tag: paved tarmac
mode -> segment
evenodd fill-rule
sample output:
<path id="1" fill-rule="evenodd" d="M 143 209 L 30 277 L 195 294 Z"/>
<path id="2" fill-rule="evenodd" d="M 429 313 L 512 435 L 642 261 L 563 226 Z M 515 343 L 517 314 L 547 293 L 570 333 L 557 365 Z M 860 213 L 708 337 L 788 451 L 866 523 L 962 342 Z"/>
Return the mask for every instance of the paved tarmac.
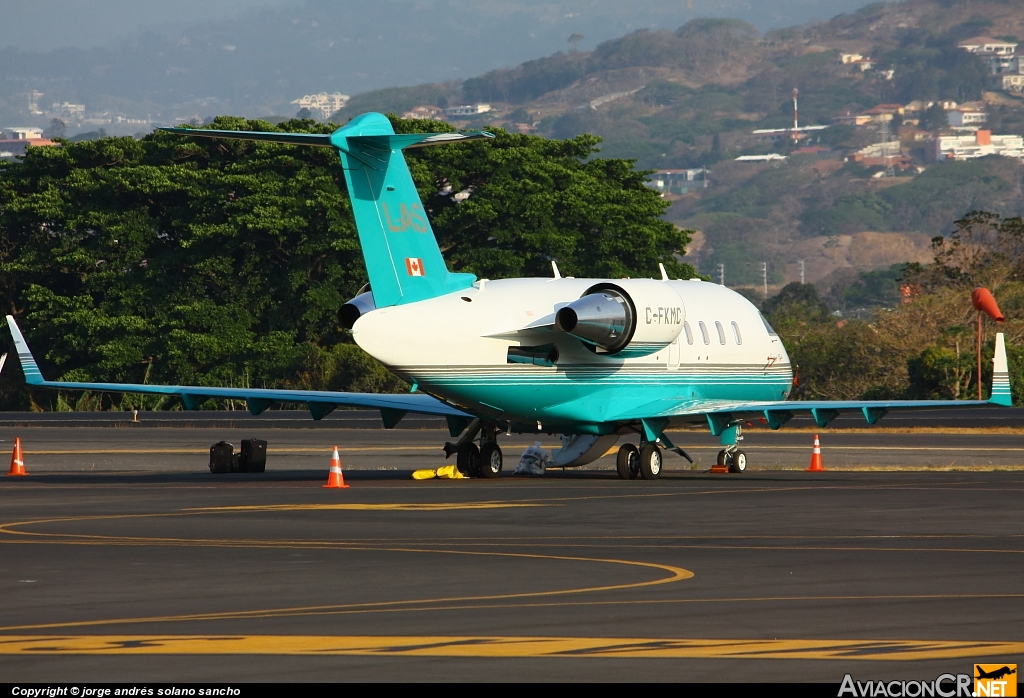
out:
<path id="1" fill-rule="evenodd" d="M 0 426 L 0 440 L 23 439 L 28 478 L 0 477 L 0 672 L 7 681 L 647 680 L 839 682 L 847 672 L 857 679 L 933 679 L 942 672 L 969 673 L 975 661 L 1014 663 L 1024 654 L 1024 592 L 1020 580 L 1024 533 L 1022 434 L 821 432 L 828 473 L 805 474 L 810 433 L 751 431 L 745 444 L 753 469 L 740 476 L 702 473 L 718 448 L 706 434 L 680 432 L 677 439 L 702 459 L 696 471 L 675 455 L 665 461 L 670 468 L 658 482 L 618 481 L 609 456 L 590 469 L 493 480 L 411 481 L 412 468 L 439 466 L 443 430 L 189 428 L 130 426 L 111 428 Z M 211 442 L 254 436 L 269 440 L 268 472 L 262 475 L 210 475 L 205 454 Z M 330 445 L 341 446 L 349 489 L 323 489 Z M 504 437 L 508 470 L 531 437 Z M 868 470 L 899 465 L 917 468 L 899 473 Z"/>

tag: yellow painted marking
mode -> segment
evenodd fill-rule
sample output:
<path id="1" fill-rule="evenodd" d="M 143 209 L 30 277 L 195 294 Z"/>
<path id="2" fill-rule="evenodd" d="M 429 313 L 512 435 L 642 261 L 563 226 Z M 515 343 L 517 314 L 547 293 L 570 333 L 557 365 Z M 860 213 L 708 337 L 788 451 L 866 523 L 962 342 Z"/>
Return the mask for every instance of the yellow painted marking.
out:
<path id="1" fill-rule="evenodd" d="M 367 504 L 354 503 L 350 504 L 291 504 L 269 505 L 249 505 L 191 508 L 184 511 L 205 512 L 228 512 L 232 511 L 245 512 L 326 510 L 373 511 L 442 511 L 510 508 L 538 507 L 553 506 L 540 503 L 523 503 L 491 501 L 489 502 L 440 503 L 389 503 Z"/>
<path id="2" fill-rule="evenodd" d="M 209 449 L 168 448 L 166 449 L 83 449 L 61 450 L 22 450 L 26 455 L 110 455 L 177 454 L 181 455 L 204 454 L 209 453 Z M 389 451 L 442 451 L 439 446 L 399 446 L 380 447 L 339 447 L 339 452 L 352 452 L 350 453 Z M 280 454 L 293 453 L 326 453 L 330 455 L 332 447 L 290 447 L 268 448 L 268 453 Z"/>
<path id="3" fill-rule="evenodd" d="M 0 636 L 0 654 L 170 655 L 243 655 L 386 656 L 535 658 L 540 657 L 582 658 L 710 658 L 901 661 L 1003 656 L 1024 653 L 1024 642 L 898 640 L 706 639 L 672 638 L 609 638 L 510 636 L 312 636 L 290 635 L 192 635 L 22 635 Z"/>

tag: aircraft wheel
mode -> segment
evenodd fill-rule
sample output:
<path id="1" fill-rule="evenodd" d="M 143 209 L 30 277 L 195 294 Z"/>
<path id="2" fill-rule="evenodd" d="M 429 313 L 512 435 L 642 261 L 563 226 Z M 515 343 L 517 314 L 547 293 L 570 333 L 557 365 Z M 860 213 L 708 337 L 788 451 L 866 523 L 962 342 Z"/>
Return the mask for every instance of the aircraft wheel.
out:
<path id="1" fill-rule="evenodd" d="M 648 443 L 641 448 L 639 453 L 640 467 L 640 474 L 643 479 L 648 480 L 653 480 L 659 478 L 662 468 L 662 453 L 660 449 L 656 444 Z"/>
<path id="2" fill-rule="evenodd" d="M 717 456 L 717 466 L 723 466 L 727 465 L 727 454 L 725 450 L 721 450 Z"/>
<path id="3" fill-rule="evenodd" d="M 640 474 L 640 457 L 637 449 L 633 444 L 626 443 L 621 446 L 617 455 L 617 471 L 620 478 L 626 480 L 634 479 Z"/>
<path id="4" fill-rule="evenodd" d="M 478 475 L 480 450 L 474 443 L 466 443 L 461 446 L 457 452 L 456 467 L 465 476 L 472 477 Z"/>
<path id="5" fill-rule="evenodd" d="M 729 460 L 729 473 L 741 473 L 745 472 L 747 465 L 747 460 L 745 452 L 741 450 L 738 450 L 734 452 Z"/>
<path id="6" fill-rule="evenodd" d="M 500 448 L 495 442 L 491 442 L 484 445 L 479 454 L 479 468 L 481 476 L 485 478 L 494 478 L 500 475 L 502 468 L 503 456 Z"/>

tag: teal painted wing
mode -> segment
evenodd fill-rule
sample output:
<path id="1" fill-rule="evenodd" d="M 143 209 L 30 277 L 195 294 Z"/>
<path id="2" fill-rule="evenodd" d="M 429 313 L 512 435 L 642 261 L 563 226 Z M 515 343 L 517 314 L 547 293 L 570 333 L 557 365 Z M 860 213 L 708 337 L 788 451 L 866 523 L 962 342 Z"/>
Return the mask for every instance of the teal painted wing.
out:
<path id="1" fill-rule="evenodd" d="M 639 406 L 630 407 L 612 416 L 612 422 L 690 422 L 706 420 L 714 436 L 732 424 L 753 418 L 762 419 L 775 430 L 791 418 L 794 412 L 808 412 L 818 426 L 825 427 L 842 412 L 860 412 L 869 424 L 874 424 L 890 411 L 909 409 L 943 409 L 997 405 L 1007 407 L 1012 406 L 1012 399 L 1004 337 L 1003 333 L 997 333 L 993 363 L 993 382 L 990 400 L 942 400 L 818 401 L 737 401 L 696 399 L 691 397 L 664 397 Z"/>
<path id="2" fill-rule="evenodd" d="M 727 425 L 753 419 L 763 420 L 773 429 L 779 428 L 798 412 L 808 412 L 818 426 L 825 427 L 843 412 L 860 412 L 868 424 L 874 424 L 890 411 L 908 409 L 937 409 L 988 406 L 1001 403 L 993 401 L 950 400 L 946 401 L 913 400 L 861 401 L 801 401 L 749 402 L 720 400 L 676 399 L 668 397 L 628 411 L 616 414 L 613 421 L 665 420 L 679 422 L 707 421 L 713 435 L 717 435 Z"/>
<path id="3" fill-rule="evenodd" d="M 50 388 L 125 393 L 168 395 L 180 398 L 187 409 L 195 409 L 204 401 L 211 398 L 245 400 L 250 413 L 257 415 L 276 403 L 305 404 L 314 419 L 319 420 L 339 406 L 364 407 L 380 410 L 386 427 L 393 427 L 407 413 L 414 413 L 443 416 L 452 420 L 470 420 L 472 416 L 425 394 L 377 394 L 324 391 L 280 390 L 269 389 L 105 383 L 46 381 L 13 317 L 7 315 L 7 320 L 26 382 L 31 385 Z"/>

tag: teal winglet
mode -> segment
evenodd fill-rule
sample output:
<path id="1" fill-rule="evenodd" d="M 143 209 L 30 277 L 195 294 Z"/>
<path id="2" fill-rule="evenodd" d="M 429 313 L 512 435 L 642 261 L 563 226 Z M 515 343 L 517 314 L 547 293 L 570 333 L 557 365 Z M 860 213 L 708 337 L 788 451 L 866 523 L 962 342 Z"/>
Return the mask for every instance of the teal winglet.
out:
<path id="1" fill-rule="evenodd" d="M 989 403 L 1008 407 L 1012 406 L 1012 395 L 1009 377 L 1008 364 L 1003 333 L 997 333 L 996 337 L 993 364 L 992 390 Z"/>

